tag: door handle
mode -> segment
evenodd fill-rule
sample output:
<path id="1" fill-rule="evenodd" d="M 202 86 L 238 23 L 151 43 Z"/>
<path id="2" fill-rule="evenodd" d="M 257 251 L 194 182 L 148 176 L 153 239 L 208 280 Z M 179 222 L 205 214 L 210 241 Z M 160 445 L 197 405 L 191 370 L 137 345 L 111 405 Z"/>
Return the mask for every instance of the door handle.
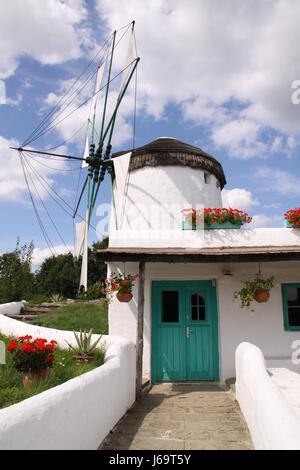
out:
<path id="1" fill-rule="evenodd" d="M 189 338 L 190 336 L 190 332 L 192 332 L 192 330 L 188 325 L 186 328 L 186 337 Z"/>

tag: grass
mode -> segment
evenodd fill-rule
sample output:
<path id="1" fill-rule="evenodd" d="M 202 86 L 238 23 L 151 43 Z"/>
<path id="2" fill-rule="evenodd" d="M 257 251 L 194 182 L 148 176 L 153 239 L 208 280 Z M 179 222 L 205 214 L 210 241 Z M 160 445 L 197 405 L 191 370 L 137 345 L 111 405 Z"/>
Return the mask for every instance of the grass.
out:
<path id="1" fill-rule="evenodd" d="M 32 324 L 56 329 L 74 331 L 93 329 L 93 333 L 98 334 L 108 334 L 108 313 L 107 304 L 71 304 L 60 308 L 55 308 L 49 313 L 43 314 L 38 316 L 33 320 Z"/>
<path id="2" fill-rule="evenodd" d="M 76 364 L 72 357 L 74 353 L 71 351 L 58 349 L 54 352 L 56 361 L 51 370 L 50 376 L 46 379 L 41 381 L 39 384 L 35 383 L 28 389 L 24 391 L 22 380 L 23 374 L 15 369 L 13 365 L 11 353 L 6 352 L 6 364 L 0 366 L 0 408 L 4 408 L 56 386 L 61 384 L 71 379 L 89 371 L 103 364 L 105 354 L 104 350 L 99 349 L 95 353 L 95 358 L 92 362 Z M 0 334 L 0 340 L 5 342 L 6 348 L 11 339 Z"/>

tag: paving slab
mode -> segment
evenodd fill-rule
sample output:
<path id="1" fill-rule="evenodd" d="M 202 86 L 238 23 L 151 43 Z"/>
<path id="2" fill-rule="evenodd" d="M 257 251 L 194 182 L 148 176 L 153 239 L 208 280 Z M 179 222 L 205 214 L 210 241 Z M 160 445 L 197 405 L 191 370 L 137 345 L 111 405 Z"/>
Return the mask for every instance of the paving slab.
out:
<path id="1" fill-rule="evenodd" d="M 99 447 L 99 450 L 216 450 L 252 450 L 253 446 L 247 426 L 238 405 L 230 391 L 225 390 L 216 384 L 207 382 L 199 383 L 166 383 L 154 385 L 148 394 L 147 394 L 129 410 Z"/>

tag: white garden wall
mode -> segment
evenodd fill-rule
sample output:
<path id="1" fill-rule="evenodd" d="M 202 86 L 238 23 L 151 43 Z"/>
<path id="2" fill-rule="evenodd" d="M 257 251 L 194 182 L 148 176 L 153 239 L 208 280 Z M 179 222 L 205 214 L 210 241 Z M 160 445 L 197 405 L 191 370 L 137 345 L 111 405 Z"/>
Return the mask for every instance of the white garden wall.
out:
<path id="1" fill-rule="evenodd" d="M 263 355 L 259 348 L 249 343 L 241 343 L 236 350 L 236 396 L 247 423 L 256 449 L 263 450 L 277 450 L 300 449 L 300 421 L 299 417 L 291 405 L 281 392 L 279 388 L 267 372 Z M 285 378 L 285 389 L 289 387 L 289 381 Z M 300 384 L 300 378 L 298 378 L 298 396 L 299 398 Z M 285 375 L 289 376 L 288 370 Z"/>
<path id="2" fill-rule="evenodd" d="M 0 449 L 72 449 L 76 450 L 87 449 L 96 449 L 114 426 L 135 401 L 135 381 L 136 359 L 135 348 L 133 344 L 127 340 L 119 337 L 103 336 L 102 341 L 106 343 L 107 348 L 105 364 L 91 371 L 24 401 L 0 410 Z M 66 347 L 65 338 L 69 341 L 74 341 L 74 333 L 29 325 L 0 315 L 0 332 L 6 335 L 18 336 L 27 334 L 56 340 L 61 347 Z"/>
<path id="3" fill-rule="evenodd" d="M 24 307 L 25 301 L 22 301 L 18 302 L 13 302 L 2 304 L 0 304 L 0 314 L 18 314 L 20 313 L 22 308 Z"/>

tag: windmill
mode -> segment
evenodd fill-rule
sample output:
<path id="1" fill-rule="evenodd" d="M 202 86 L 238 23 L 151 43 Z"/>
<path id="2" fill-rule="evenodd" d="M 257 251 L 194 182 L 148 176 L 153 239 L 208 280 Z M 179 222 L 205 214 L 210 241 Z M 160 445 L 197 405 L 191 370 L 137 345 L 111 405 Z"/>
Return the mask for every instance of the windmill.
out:
<path id="1" fill-rule="evenodd" d="M 72 216 L 75 225 L 76 239 L 74 250 L 76 257 L 82 256 L 81 272 L 79 290 L 87 292 L 88 266 L 88 239 L 91 222 L 100 188 L 107 174 L 111 189 L 112 206 L 116 228 L 118 224 L 114 196 L 112 189 L 113 173 L 113 163 L 111 159 L 111 154 L 115 126 L 119 109 L 133 76 L 137 77 L 136 72 L 139 59 L 137 55 L 135 35 L 135 21 L 112 33 L 101 49 L 85 68 L 69 89 L 58 101 L 54 107 L 43 119 L 19 148 L 11 147 L 19 152 L 21 164 L 29 194 L 37 219 L 44 237 L 50 249 L 52 244 L 37 207 L 37 200 L 41 203 L 49 216 L 52 224 L 62 239 L 54 220 L 47 209 L 40 195 L 36 182 L 48 192 L 64 210 Z M 90 105 L 87 121 L 76 134 L 85 127 L 84 149 L 82 157 L 71 154 L 54 153 L 53 150 L 66 144 L 66 140 L 52 149 L 40 150 L 33 149 L 27 147 L 56 128 L 63 121 L 72 117 L 76 111 L 86 105 Z M 84 181 L 74 207 L 67 203 L 47 181 L 39 173 L 35 165 L 28 159 L 36 157 L 35 162 L 45 165 L 45 159 L 54 161 L 62 159 L 72 162 L 81 162 L 80 169 L 85 174 Z M 126 35 L 128 42 L 128 48 L 123 69 L 114 74 L 114 63 L 115 51 Z M 113 107 L 108 105 L 111 89 L 111 85 L 119 76 L 120 82 L 119 87 Z M 95 85 L 91 96 L 74 106 L 79 95 L 90 86 L 92 79 Z M 84 203 L 85 199 L 85 212 L 82 216 L 78 210 Z M 99 96 L 102 92 L 102 109 L 99 114 Z M 90 71 L 97 61 L 97 68 Z M 136 101 L 134 107 L 134 118 L 135 120 Z M 79 217 L 81 222 L 75 222 Z M 99 62 L 100 52 L 102 56 Z M 136 99 L 136 89 L 134 94 Z"/>

